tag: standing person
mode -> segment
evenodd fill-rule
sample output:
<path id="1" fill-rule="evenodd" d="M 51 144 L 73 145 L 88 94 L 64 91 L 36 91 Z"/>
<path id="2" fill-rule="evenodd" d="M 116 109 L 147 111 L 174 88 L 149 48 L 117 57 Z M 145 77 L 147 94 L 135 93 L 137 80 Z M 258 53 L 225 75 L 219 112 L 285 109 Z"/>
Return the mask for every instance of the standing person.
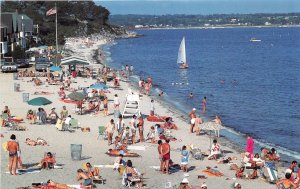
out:
<path id="1" fill-rule="evenodd" d="M 119 110 L 120 102 L 120 101 L 117 94 L 115 94 L 114 101 L 114 106 L 115 110 Z"/>
<path id="2" fill-rule="evenodd" d="M 119 137 L 121 137 L 123 132 L 125 128 L 125 123 L 124 123 L 122 115 L 119 115 L 119 118 L 116 124 L 116 129 Z"/>
<path id="3" fill-rule="evenodd" d="M 106 131 L 108 135 L 108 145 L 111 145 L 112 143 L 112 139 L 115 126 L 114 121 L 112 118 L 110 121 L 106 126 Z"/>
<path id="4" fill-rule="evenodd" d="M 8 116 L 9 118 L 11 115 L 11 113 L 9 108 L 7 107 L 9 106 L 5 106 L 4 109 L 3 113 L 6 113 Z"/>
<path id="5" fill-rule="evenodd" d="M 205 95 L 202 101 L 202 107 L 203 113 L 206 113 L 207 101 L 206 97 Z"/>
<path id="6" fill-rule="evenodd" d="M 138 122 L 137 126 L 139 131 L 140 141 L 140 142 L 144 142 L 144 137 L 143 133 L 144 127 L 144 121 L 142 116 L 140 116 L 138 120 Z"/>
<path id="7" fill-rule="evenodd" d="M 107 97 L 105 97 L 103 103 L 104 112 L 104 116 L 108 116 L 108 101 Z"/>
<path id="8" fill-rule="evenodd" d="M 68 115 L 68 109 L 67 111 L 66 106 L 63 106 L 63 108 L 60 113 L 61 119 L 62 120 L 66 119 Z"/>
<path id="9" fill-rule="evenodd" d="M 162 144 L 161 148 L 161 152 L 160 155 L 161 153 L 163 163 L 162 168 L 162 173 L 165 174 L 164 169 L 166 169 L 166 174 L 169 174 L 169 167 L 170 153 L 170 149 L 169 140 L 166 140 L 166 142 Z"/>
<path id="10" fill-rule="evenodd" d="M 134 67 L 132 66 L 134 65 L 130 65 L 130 71 L 132 75 L 133 73 Z"/>
<path id="11" fill-rule="evenodd" d="M 21 158 L 21 151 L 20 147 L 19 142 L 18 140 L 14 140 L 16 141 L 18 145 L 18 149 L 17 154 L 18 155 L 17 162 L 17 166 L 19 162 L 20 168 L 20 169 L 24 169 L 23 166 Z"/>
<path id="12" fill-rule="evenodd" d="M 129 123 L 132 135 L 132 144 L 135 144 L 135 138 L 137 126 L 137 117 L 138 116 L 134 115 L 133 116 Z"/>
<path id="13" fill-rule="evenodd" d="M 188 163 L 189 153 L 186 149 L 186 148 L 185 144 L 182 148 L 181 155 L 181 168 L 183 172 L 188 172 L 188 166 L 187 168 Z"/>
<path id="14" fill-rule="evenodd" d="M 193 133 L 194 125 L 195 127 L 196 115 L 196 108 L 193 108 L 191 112 L 189 113 L 190 123 L 190 133 Z"/>
<path id="15" fill-rule="evenodd" d="M 219 116 L 217 115 L 216 115 L 214 120 L 213 121 L 217 124 L 222 125 L 222 122 Z"/>
<path id="16" fill-rule="evenodd" d="M 254 141 L 252 137 L 248 136 L 247 138 L 246 147 L 246 152 L 249 152 L 250 156 L 250 158 L 251 160 L 253 156 L 254 146 Z"/>
<path id="17" fill-rule="evenodd" d="M 7 142 L 7 146 L 6 148 L 9 153 L 9 171 L 11 175 L 16 175 L 17 165 L 18 156 L 19 146 L 17 142 L 15 141 L 16 139 L 16 137 L 13 133 L 10 138 L 11 140 Z"/>
<path id="18" fill-rule="evenodd" d="M 158 149 L 160 164 L 160 171 L 163 172 L 163 164 L 161 152 L 162 152 L 162 140 L 158 140 Z"/>
<path id="19" fill-rule="evenodd" d="M 150 116 L 154 116 L 155 108 L 154 104 L 154 100 L 152 98 L 150 105 Z"/>

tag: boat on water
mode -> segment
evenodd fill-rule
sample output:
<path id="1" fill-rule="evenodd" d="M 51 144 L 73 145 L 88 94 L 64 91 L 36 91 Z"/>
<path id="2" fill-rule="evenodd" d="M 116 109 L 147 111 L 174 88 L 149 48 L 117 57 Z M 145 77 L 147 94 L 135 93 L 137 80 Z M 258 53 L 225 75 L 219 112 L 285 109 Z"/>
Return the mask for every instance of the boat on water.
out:
<path id="1" fill-rule="evenodd" d="M 251 37 L 250 42 L 261 42 L 261 40 L 260 39 L 252 38 Z"/>
<path id="2" fill-rule="evenodd" d="M 187 69 L 188 67 L 188 65 L 186 60 L 186 56 L 185 41 L 185 37 L 183 37 L 183 38 L 180 45 L 178 53 L 177 63 L 179 64 L 179 68 L 182 69 Z"/>

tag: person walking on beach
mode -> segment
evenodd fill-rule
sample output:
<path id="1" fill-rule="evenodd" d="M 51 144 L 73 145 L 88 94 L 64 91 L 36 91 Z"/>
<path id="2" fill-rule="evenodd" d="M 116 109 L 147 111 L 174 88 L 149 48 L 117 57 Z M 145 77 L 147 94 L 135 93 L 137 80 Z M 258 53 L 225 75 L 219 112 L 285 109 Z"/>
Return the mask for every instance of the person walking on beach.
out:
<path id="1" fill-rule="evenodd" d="M 18 149 L 17 154 L 18 155 L 17 162 L 17 166 L 19 163 L 20 169 L 23 169 L 23 164 L 21 158 L 21 151 L 19 143 L 19 142 L 16 138 L 15 142 L 16 141 L 18 145 Z"/>
<path id="2" fill-rule="evenodd" d="M 125 123 L 124 123 L 122 115 L 119 115 L 119 118 L 116 124 L 116 129 L 119 136 L 120 137 L 121 137 L 123 132 L 125 128 Z"/>
<path id="3" fill-rule="evenodd" d="M 254 141 L 252 137 L 248 136 L 247 138 L 246 147 L 246 153 L 247 151 L 250 155 L 250 159 L 252 159 L 253 155 L 254 147 Z"/>
<path id="4" fill-rule="evenodd" d="M 131 131 L 132 137 L 132 144 L 135 144 L 135 138 L 137 126 L 137 117 L 138 116 L 134 115 L 133 116 L 129 123 Z"/>
<path id="5" fill-rule="evenodd" d="M 140 116 L 138 120 L 138 122 L 137 126 L 139 131 L 140 141 L 140 142 L 144 142 L 144 137 L 143 133 L 144 127 L 144 121 L 142 116 Z"/>
<path id="6" fill-rule="evenodd" d="M 114 121 L 112 118 L 110 121 L 106 126 L 106 131 L 108 135 L 108 145 L 111 145 L 112 143 L 112 139 L 115 126 Z"/>
<path id="7" fill-rule="evenodd" d="M 16 175 L 17 165 L 18 156 L 19 146 L 17 142 L 15 141 L 16 139 L 16 137 L 13 133 L 10 138 L 11 140 L 7 142 L 7 148 L 6 148 L 9 153 L 9 171 L 11 175 Z"/>
<path id="8" fill-rule="evenodd" d="M 206 97 L 205 95 L 202 101 L 202 112 L 205 113 L 206 113 L 207 101 Z"/>
<path id="9" fill-rule="evenodd" d="M 193 108 L 191 112 L 189 113 L 190 123 L 190 133 L 193 133 L 194 125 L 195 127 L 196 115 L 196 108 Z"/>
<path id="10" fill-rule="evenodd" d="M 160 154 L 162 158 L 162 173 L 165 174 L 165 171 L 164 171 L 166 168 L 166 174 L 169 174 L 169 162 L 171 158 L 170 157 L 170 149 L 169 140 L 166 140 L 166 142 L 162 144 Z"/>
<path id="11" fill-rule="evenodd" d="M 154 116 L 155 108 L 154 104 L 154 100 L 152 98 L 150 105 L 150 116 Z"/>

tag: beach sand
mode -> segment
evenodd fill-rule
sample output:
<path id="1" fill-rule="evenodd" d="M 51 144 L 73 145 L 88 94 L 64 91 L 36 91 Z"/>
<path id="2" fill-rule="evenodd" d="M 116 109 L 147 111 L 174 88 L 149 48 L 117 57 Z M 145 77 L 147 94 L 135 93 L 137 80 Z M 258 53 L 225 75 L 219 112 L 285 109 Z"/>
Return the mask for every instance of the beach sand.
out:
<path id="1" fill-rule="evenodd" d="M 63 165 L 63 169 L 46 170 L 36 173 L 14 176 L 4 173 L 8 171 L 8 153 L 1 149 L 1 189 L 11 189 L 23 186 L 29 186 L 33 183 L 40 182 L 46 182 L 49 178 L 58 183 L 73 184 L 80 184 L 76 179 L 76 170 L 83 167 L 86 162 L 90 162 L 93 165 L 102 165 L 113 164 L 115 158 L 109 156 L 104 153 L 113 146 L 107 146 L 107 141 L 102 139 L 97 139 L 98 135 L 98 126 L 105 126 L 113 116 L 113 101 L 109 101 L 109 109 L 110 115 L 105 117 L 101 113 L 96 115 L 76 115 L 74 109 L 74 104 L 68 104 L 60 101 L 57 93 L 59 87 L 51 85 L 44 85 L 37 87 L 31 82 L 27 82 L 31 78 L 19 78 L 19 80 L 13 80 L 12 74 L 7 74 L 0 73 L 1 88 L 0 93 L 1 101 L 0 107 L 2 108 L 6 105 L 9 107 L 13 115 L 25 117 L 28 110 L 31 109 L 37 110 L 38 107 L 30 106 L 22 100 L 22 93 L 30 93 L 30 99 L 40 96 L 32 94 L 37 91 L 47 91 L 54 94 L 42 95 L 52 101 L 53 103 L 44 107 L 47 113 L 49 112 L 52 107 L 56 107 L 56 112 L 59 113 L 64 104 L 73 118 L 78 119 L 81 127 L 90 127 L 92 132 L 83 132 L 79 129 L 72 133 L 65 131 L 58 131 L 54 125 L 31 125 L 28 120 L 21 124 L 29 129 L 25 131 L 11 131 L 7 128 L 1 128 L 1 132 L 4 136 L 1 140 L 1 144 L 9 139 L 11 134 L 15 134 L 19 142 L 22 153 L 22 160 L 25 167 L 30 168 L 36 167 L 47 151 L 56 153 L 56 157 L 57 163 Z M 235 172 L 230 170 L 228 165 L 218 164 L 213 160 L 195 160 L 190 155 L 189 167 L 195 167 L 189 173 L 188 179 L 191 186 L 199 186 L 200 182 L 205 182 L 210 189 L 230 188 L 235 181 L 234 176 Z M 123 158 L 126 160 L 131 159 L 134 165 L 140 172 L 145 173 L 145 183 L 147 187 L 160 189 L 165 188 L 165 183 L 170 182 L 178 187 L 179 183 L 184 177 L 184 173 L 179 171 L 170 175 L 164 175 L 149 166 L 159 166 L 160 163 L 158 158 L 157 145 L 148 143 L 138 143 L 135 145 L 145 146 L 146 151 L 132 151 L 139 153 L 142 157 L 134 158 Z M 206 135 L 197 136 L 189 133 L 189 124 L 160 104 L 155 102 L 156 113 L 160 115 L 165 115 L 172 116 L 179 130 L 171 132 L 178 140 L 174 142 L 170 141 L 171 149 L 171 159 L 176 163 L 180 163 L 180 151 L 176 150 L 180 148 L 184 145 L 193 144 L 198 147 L 203 151 L 208 151 L 210 143 L 210 138 Z M 103 178 L 106 179 L 105 185 L 97 185 L 97 188 L 124 188 L 121 183 L 121 176 L 111 168 L 101 168 L 100 173 Z M 276 187 L 260 179 L 253 180 L 239 180 L 243 189 L 266 189 Z M 121 111 L 124 107 L 125 97 L 128 92 L 129 83 L 121 82 L 121 89 L 109 88 L 108 99 L 113 100 L 114 94 L 118 94 L 121 102 Z M 196 175 L 205 175 L 202 171 L 208 166 L 215 167 L 225 175 L 221 177 L 209 177 L 206 179 L 198 179 Z M 83 148 L 81 161 L 71 161 L 70 144 L 82 144 Z M 46 140 L 50 146 L 29 146 L 24 143 L 26 138 L 36 139 L 38 136 Z M 87 87 L 96 81 L 91 79 L 76 78 L 72 87 L 77 88 L 78 86 Z M 142 114 L 149 114 L 151 97 L 143 96 L 141 102 L 141 110 Z M 222 149 L 229 152 L 226 156 L 235 156 L 239 159 L 232 162 L 240 164 L 241 160 L 241 155 L 235 150 L 222 145 Z M 144 135 L 146 135 L 150 128 L 155 123 L 149 122 L 145 118 L 145 126 Z M 14 83 L 19 83 L 21 92 L 14 92 Z M 125 122 L 127 126 L 130 119 L 126 117 Z M 44 77 L 41 81 L 45 81 Z"/>

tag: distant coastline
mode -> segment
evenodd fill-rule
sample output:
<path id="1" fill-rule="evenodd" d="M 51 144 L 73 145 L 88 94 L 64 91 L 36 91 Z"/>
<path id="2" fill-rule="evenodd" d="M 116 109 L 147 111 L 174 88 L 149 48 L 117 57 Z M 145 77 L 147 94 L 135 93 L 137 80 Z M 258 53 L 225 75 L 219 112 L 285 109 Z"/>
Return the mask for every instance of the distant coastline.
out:
<path id="1" fill-rule="evenodd" d="M 300 23 L 299 25 L 277 25 L 263 26 L 259 25 L 255 26 L 231 26 L 225 25 L 227 26 L 222 25 L 218 26 L 209 26 L 205 27 L 201 26 L 189 27 L 188 26 L 184 27 L 148 27 L 134 28 L 134 30 L 136 30 L 143 29 L 141 30 L 148 29 L 214 29 L 231 28 L 287 28 L 296 27 L 300 27 Z"/>

